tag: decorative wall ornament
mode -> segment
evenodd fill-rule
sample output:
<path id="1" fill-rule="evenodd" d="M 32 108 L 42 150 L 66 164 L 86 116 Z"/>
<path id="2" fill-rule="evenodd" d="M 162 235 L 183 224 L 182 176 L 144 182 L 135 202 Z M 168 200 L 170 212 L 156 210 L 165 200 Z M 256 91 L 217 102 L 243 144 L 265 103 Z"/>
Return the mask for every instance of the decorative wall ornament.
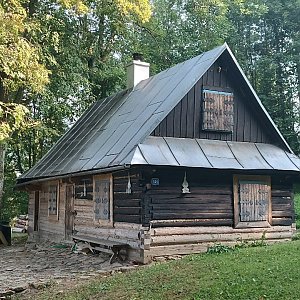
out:
<path id="1" fill-rule="evenodd" d="M 132 188 L 131 190 L 132 184 L 131 186 L 130 176 L 128 172 L 128 181 L 126 191 L 127 194 L 131 194 L 132 192 Z"/>
<path id="2" fill-rule="evenodd" d="M 186 173 L 185 171 L 184 181 L 183 179 L 182 187 L 183 187 L 182 189 L 182 193 L 185 194 L 190 193 L 189 189 L 189 185 L 186 178 Z"/>

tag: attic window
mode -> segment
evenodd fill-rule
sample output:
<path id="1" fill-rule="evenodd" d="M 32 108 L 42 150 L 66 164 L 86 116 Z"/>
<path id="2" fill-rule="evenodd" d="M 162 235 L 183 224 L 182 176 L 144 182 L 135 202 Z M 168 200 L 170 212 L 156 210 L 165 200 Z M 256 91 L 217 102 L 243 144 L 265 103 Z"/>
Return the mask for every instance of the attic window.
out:
<path id="1" fill-rule="evenodd" d="M 220 91 L 205 89 L 203 89 L 203 103 L 202 110 L 203 118 L 202 129 L 209 131 L 216 131 L 231 132 L 233 131 L 234 121 L 233 115 L 234 103 L 233 93 L 229 92 Z"/>

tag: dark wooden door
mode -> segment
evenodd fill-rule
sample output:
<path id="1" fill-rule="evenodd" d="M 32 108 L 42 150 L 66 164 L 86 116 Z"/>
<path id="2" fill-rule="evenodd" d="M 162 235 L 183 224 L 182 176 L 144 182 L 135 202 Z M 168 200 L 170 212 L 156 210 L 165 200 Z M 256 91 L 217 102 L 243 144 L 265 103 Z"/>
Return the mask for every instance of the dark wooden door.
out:
<path id="1" fill-rule="evenodd" d="M 35 191 L 34 204 L 34 231 L 38 231 L 39 227 L 39 191 Z"/>
<path id="2" fill-rule="evenodd" d="M 66 188 L 66 201 L 65 220 L 65 235 L 66 239 L 71 239 L 71 235 L 73 234 L 74 226 L 74 214 L 75 216 L 74 207 L 74 185 L 67 185 Z"/>

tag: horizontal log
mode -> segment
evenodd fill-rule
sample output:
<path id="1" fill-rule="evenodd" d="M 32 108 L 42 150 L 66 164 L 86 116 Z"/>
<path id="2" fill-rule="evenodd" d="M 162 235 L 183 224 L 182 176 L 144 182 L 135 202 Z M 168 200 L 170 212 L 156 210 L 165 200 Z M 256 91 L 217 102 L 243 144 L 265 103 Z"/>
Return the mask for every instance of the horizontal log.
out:
<path id="1" fill-rule="evenodd" d="M 166 197 L 162 198 L 160 197 L 152 196 L 150 202 L 156 204 L 162 203 L 166 204 L 171 203 L 169 204 L 176 203 L 174 204 L 178 203 L 185 204 L 183 203 L 200 204 L 210 204 L 214 205 L 215 204 L 223 204 L 232 205 L 232 198 L 230 197 L 217 197 L 221 195 L 212 196 L 214 197 L 208 196 L 210 197 L 203 196 L 199 197 L 195 196 L 191 197 L 177 197 L 173 195 L 169 196 L 171 197 Z"/>
<path id="2" fill-rule="evenodd" d="M 273 216 L 272 221 L 272 225 L 275 226 L 291 226 L 293 223 L 293 219 L 291 218 L 274 218 Z"/>
<path id="3" fill-rule="evenodd" d="M 128 215 L 118 214 L 114 214 L 114 221 L 119 222 L 124 222 L 137 223 L 141 223 L 141 216 L 139 215 Z"/>
<path id="4" fill-rule="evenodd" d="M 205 195 L 232 195 L 232 189 L 227 187 L 219 187 L 215 186 L 217 187 L 212 187 L 211 189 L 207 188 L 203 189 L 198 187 L 190 188 L 192 194 Z M 147 191 L 147 194 L 152 195 L 160 194 L 161 196 L 166 195 L 173 194 L 178 195 L 176 194 L 181 194 L 181 187 L 176 188 L 170 187 L 166 187 L 164 188 L 153 188 Z"/>
<path id="5" fill-rule="evenodd" d="M 274 190 L 272 187 L 271 193 L 272 197 L 292 197 L 293 193 L 293 191 L 291 190 Z"/>
<path id="6" fill-rule="evenodd" d="M 183 203 L 161 204 L 156 204 L 150 203 L 149 206 L 156 212 L 164 210 L 169 210 L 176 211 L 178 210 L 185 211 L 189 210 L 202 212 L 209 211 L 209 212 L 213 211 L 220 212 L 220 211 L 225 212 L 232 212 L 233 208 L 232 205 L 229 205 L 225 203 L 221 204 L 216 204 L 209 206 L 206 204 L 201 203 L 197 204 L 191 203 L 187 203 L 181 204 Z"/>
<path id="7" fill-rule="evenodd" d="M 114 207 L 114 214 L 119 215 L 119 214 L 126 215 L 139 215 L 141 213 L 141 209 L 140 208 L 132 207 Z"/>
<path id="8" fill-rule="evenodd" d="M 114 199 L 114 203 L 115 207 L 140 207 L 141 205 L 141 200 L 139 199 L 122 200 L 118 200 Z"/>
<path id="9" fill-rule="evenodd" d="M 179 213 L 181 212 L 175 213 L 171 211 L 169 212 L 153 212 L 152 217 L 153 220 L 157 220 L 176 219 L 194 219 L 192 218 L 199 219 L 207 219 L 211 218 L 216 219 L 224 219 L 233 218 L 233 213 L 184 213 Z"/>
<path id="10" fill-rule="evenodd" d="M 134 229 L 107 227 L 94 226 L 90 226 L 78 225 L 77 227 L 76 225 L 76 230 L 82 234 L 89 235 L 97 237 L 103 237 L 107 236 L 120 238 L 122 237 L 128 239 L 139 240 L 141 235 L 141 230 Z"/>
<path id="11" fill-rule="evenodd" d="M 222 234 L 202 234 L 180 235 L 156 236 L 151 238 L 151 246 L 161 245 L 180 244 L 198 243 L 209 242 L 216 242 L 220 243 L 228 241 L 240 241 L 259 240 L 264 236 L 265 239 L 278 239 L 291 238 L 292 233 L 288 231 L 282 232 L 270 232 L 266 231 L 265 233 L 259 232 L 246 233 L 242 232 L 238 233 L 237 232 L 233 233 Z"/>
<path id="12" fill-rule="evenodd" d="M 155 220 L 151 221 L 151 225 L 153 228 L 164 227 L 183 226 L 181 227 L 192 226 L 205 226 L 206 228 L 210 226 L 232 226 L 233 224 L 233 220 L 234 219 L 231 218 L 227 219 L 191 219 L 185 220 L 187 219 L 179 220 Z"/>
<path id="13" fill-rule="evenodd" d="M 183 244 L 176 245 L 154 246 L 150 248 L 150 255 L 153 257 L 157 256 L 174 255 L 182 255 L 196 253 L 206 252 L 208 248 L 208 247 L 213 246 L 216 244 L 213 242 L 207 242 L 205 243 Z M 283 242 L 288 241 L 291 239 L 289 238 L 287 239 L 270 239 L 266 241 L 268 244 L 276 242 Z M 237 242 L 228 241 L 224 241 L 221 245 L 233 246 L 237 244 Z"/>
<path id="14" fill-rule="evenodd" d="M 291 197 L 272 197 L 271 200 L 272 198 L 272 203 L 279 204 L 286 204 L 291 203 L 293 202 L 293 198 Z"/>
<path id="15" fill-rule="evenodd" d="M 294 212 L 290 210 L 287 210 L 283 211 L 272 211 L 272 217 L 283 217 L 292 218 L 294 216 Z"/>
<path id="16" fill-rule="evenodd" d="M 293 205 L 292 203 L 276 204 L 272 203 L 272 210 L 293 210 Z"/>
<path id="17" fill-rule="evenodd" d="M 143 194 L 139 192 L 134 192 L 130 194 L 126 193 L 125 194 L 125 190 L 124 192 L 115 192 L 114 195 L 114 200 L 118 200 L 122 201 L 129 200 L 140 200 L 143 196 Z"/>
<path id="18" fill-rule="evenodd" d="M 267 228 L 240 228 L 238 229 L 227 226 L 217 227 L 208 227 L 210 228 L 200 226 L 196 227 L 192 227 L 173 227 L 151 228 L 151 236 L 157 236 L 178 235 L 201 234 L 222 234 L 245 233 L 256 233 L 254 232 L 262 233 L 266 231 L 271 232 L 291 232 L 291 226 L 278 226 Z"/>

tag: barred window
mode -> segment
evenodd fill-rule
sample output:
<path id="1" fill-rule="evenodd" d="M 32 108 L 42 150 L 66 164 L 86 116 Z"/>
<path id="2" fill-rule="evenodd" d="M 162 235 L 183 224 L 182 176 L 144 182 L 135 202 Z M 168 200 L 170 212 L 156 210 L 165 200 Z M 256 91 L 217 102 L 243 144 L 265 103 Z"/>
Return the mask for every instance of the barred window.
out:
<path id="1" fill-rule="evenodd" d="M 54 185 L 50 185 L 49 188 L 49 203 L 48 210 L 49 216 L 52 215 L 58 215 L 58 185 L 56 184 Z"/>
<path id="2" fill-rule="evenodd" d="M 101 222 L 102 221 L 110 222 L 112 219 L 111 186 L 111 180 L 110 176 L 102 175 L 97 175 L 99 176 L 94 176 L 94 217 L 95 221 Z"/>

